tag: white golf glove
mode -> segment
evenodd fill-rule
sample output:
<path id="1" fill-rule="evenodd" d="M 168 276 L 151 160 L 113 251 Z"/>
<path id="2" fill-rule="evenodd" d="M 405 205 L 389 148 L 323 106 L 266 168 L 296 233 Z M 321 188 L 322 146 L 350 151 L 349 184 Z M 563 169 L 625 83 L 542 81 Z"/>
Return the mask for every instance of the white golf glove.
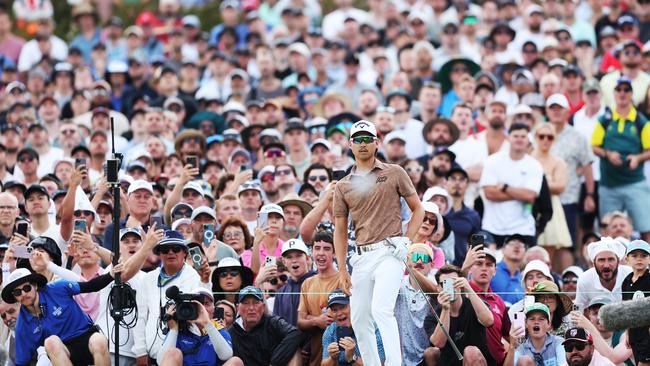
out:
<path id="1" fill-rule="evenodd" d="M 407 260 L 408 248 L 411 240 L 407 237 L 399 237 L 395 238 L 391 238 L 387 240 L 390 244 L 390 249 L 392 253 L 400 262 L 405 262 L 406 258 Z"/>

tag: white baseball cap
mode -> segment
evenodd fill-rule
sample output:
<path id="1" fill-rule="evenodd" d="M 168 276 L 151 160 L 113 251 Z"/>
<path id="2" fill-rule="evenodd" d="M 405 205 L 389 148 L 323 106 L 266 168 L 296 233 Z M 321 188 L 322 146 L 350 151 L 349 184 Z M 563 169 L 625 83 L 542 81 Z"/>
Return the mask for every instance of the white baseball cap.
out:
<path id="1" fill-rule="evenodd" d="M 193 190 L 197 192 L 202 196 L 204 195 L 204 193 L 203 189 L 199 183 L 195 181 L 189 181 L 191 182 L 187 182 L 183 187 L 182 192 L 184 192 L 187 190 Z"/>
<path id="2" fill-rule="evenodd" d="M 153 194 L 153 189 L 151 183 L 141 179 L 132 182 L 129 186 L 127 194 L 129 195 L 136 191 L 137 190 L 143 189 L 148 191 Z"/>
<path id="3" fill-rule="evenodd" d="M 377 132 L 375 126 L 372 122 L 365 120 L 360 120 L 352 125 L 350 132 L 350 137 L 354 137 L 356 134 L 365 132 L 366 133 L 372 135 L 373 137 L 377 137 Z"/>
<path id="4" fill-rule="evenodd" d="M 284 219 L 284 212 L 281 206 L 274 204 L 270 203 L 272 204 L 267 204 L 263 206 L 260 210 L 260 213 L 265 213 L 269 214 L 271 213 L 275 213 L 283 217 Z"/>
<path id="5" fill-rule="evenodd" d="M 550 107 L 553 105 L 558 105 L 565 109 L 569 109 L 569 103 L 565 95 L 559 93 L 555 93 L 548 98 L 546 102 L 546 107 Z"/>
<path id="6" fill-rule="evenodd" d="M 202 214 L 206 214 L 210 216 L 214 219 L 216 219 L 216 217 L 215 210 L 207 206 L 200 206 L 198 207 L 192 211 L 191 220 L 195 220 L 198 216 Z"/>
<path id="7" fill-rule="evenodd" d="M 282 256 L 283 256 L 288 252 L 292 250 L 296 250 L 304 252 L 305 254 L 309 256 L 310 255 L 309 250 L 303 241 L 298 239 L 291 239 L 286 241 L 285 241 L 282 246 Z"/>
<path id="8" fill-rule="evenodd" d="M 394 130 L 387 134 L 384 139 L 384 143 L 387 144 L 395 140 L 400 140 L 404 142 L 405 144 L 407 141 L 407 137 L 405 133 L 403 131 L 399 130 Z"/>

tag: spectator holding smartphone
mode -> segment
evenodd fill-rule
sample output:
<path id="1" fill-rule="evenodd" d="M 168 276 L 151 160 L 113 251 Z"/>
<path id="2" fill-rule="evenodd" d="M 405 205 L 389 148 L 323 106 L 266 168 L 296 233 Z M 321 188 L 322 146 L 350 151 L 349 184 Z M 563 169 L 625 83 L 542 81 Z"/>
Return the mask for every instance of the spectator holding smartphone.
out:
<path id="1" fill-rule="evenodd" d="M 336 289 L 330 293 L 328 297 L 327 308 L 334 320 L 325 330 L 322 338 L 323 352 L 321 366 L 331 366 L 338 365 L 342 366 L 355 365 L 363 365 L 363 361 L 358 347 L 356 338 L 352 329 L 350 314 L 350 301 L 348 296 L 340 289 Z M 377 347 L 379 351 L 379 357 L 382 363 L 385 362 L 384 350 L 381 336 L 375 324 L 375 334 L 377 341 Z"/>

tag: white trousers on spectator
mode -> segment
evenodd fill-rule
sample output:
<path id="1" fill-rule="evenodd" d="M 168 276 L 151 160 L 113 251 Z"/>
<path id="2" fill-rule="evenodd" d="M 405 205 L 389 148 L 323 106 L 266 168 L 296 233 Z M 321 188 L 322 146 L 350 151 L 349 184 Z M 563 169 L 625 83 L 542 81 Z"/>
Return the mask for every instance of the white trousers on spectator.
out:
<path id="1" fill-rule="evenodd" d="M 360 254 L 355 253 L 349 262 L 353 268 L 351 279 L 352 285 L 350 302 L 351 308 L 351 321 L 364 365 L 369 366 L 380 366 L 381 364 L 378 352 L 374 323 L 376 323 L 381 336 L 386 358 L 385 366 L 400 366 L 402 362 L 399 333 L 396 319 L 394 315 L 394 310 L 405 268 L 405 264 L 394 257 L 388 247 Z"/>

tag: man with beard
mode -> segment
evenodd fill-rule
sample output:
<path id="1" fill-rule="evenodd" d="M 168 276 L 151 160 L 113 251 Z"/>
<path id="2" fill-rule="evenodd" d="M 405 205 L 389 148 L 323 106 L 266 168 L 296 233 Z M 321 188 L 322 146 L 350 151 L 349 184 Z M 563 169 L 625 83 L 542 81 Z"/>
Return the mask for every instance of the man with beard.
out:
<path id="1" fill-rule="evenodd" d="M 622 284 L 625 277 L 633 270 L 628 266 L 619 264 L 626 251 L 625 245 L 609 237 L 605 237 L 598 241 L 590 244 L 588 248 L 589 259 L 594 263 L 594 267 L 589 269 L 582 274 L 578 280 L 575 303 L 581 309 L 586 308 L 594 297 L 606 295 L 610 297 L 615 301 L 622 301 Z"/>
<path id="2" fill-rule="evenodd" d="M 6 150 L 5 157 L 2 164 L 4 164 L 6 168 L 13 172 L 17 161 L 17 154 L 20 149 L 22 149 L 24 142 L 20 135 L 18 127 L 11 125 L 5 126 L 0 130 L 1 134 L 0 143 L 5 146 Z M 4 182 L 12 179 L 6 176 L 3 181 Z"/>
<path id="3" fill-rule="evenodd" d="M 442 145 L 441 147 L 436 148 L 432 158 L 428 162 L 428 168 L 425 176 L 428 187 L 438 186 L 445 187 L 446 185 L 446 178 L 447 174 L 451 169 L 455 162 L 456 155 L 451 151 Z"/>
<path id="4" fill-rule="evenodd" d="M 299 198 L 297 194 L 293 193 L 285 196 L 284 200 L 277 204 L 283 209 L 285 220 L 283 228 L 280 234 L 280 239 L 284 241 L 291 239 L 295 239 L 299 238 L 300 232 L 300 226 L 304 218 L 311 210 L 313 206 Z"/>
<path id="5" fill-rule="evenodd" d="M 615 106 L 615 97 L 614 90 L 619 79 L 623 78 L 631 80 L 632 84 L 632 100 L 634 105 L 637 106 L 645 100 L 647 90 L 650 85 L 650 76 L 641 69 L 642 58 L 640 45 L 634 40 L 628 40 L 622 44 L 622 48 L 617 53 L 622 65 L 622 70 L 617 70 L 609 73 L 602 77 L 600 84 L 602 94 L 603 104 L 611 108 Z"/>
<path id="6" fill-rule="evenodd" d="M 359 99 L 359 111 L 362 118 L 369 120 L 373 120 L 376 111 L 380 104 L 380 100 L 377 91 L 372 89 L 364 89 L 361 93 Z"/>
<path id="7" fill-rule="evenodd" d="M 584 328 L 576 328 L 567 329 L 564 335 L 564 339 L 563 344 L 566 356 L 566 364 L 563 365 L 572 366 L 614 366 L 613 362 L 601 355 L 596 351 L 592 337 Z"/>
<path id="8" fill-rule="evenodd" d="M 480 231 L 481 221 L 479 214 L 473 209 L 465 205 L 464 200 L 469 181 L 468 175 L 461 167 L 455 167 L 447 172 L 447 189 L 452 199 L 452 205 L 446 216 L 453 231 L 455 242 L 455 254 L 454 265 L 461 265 L 465 259 L 467 253 L 470 234 Z"/>

